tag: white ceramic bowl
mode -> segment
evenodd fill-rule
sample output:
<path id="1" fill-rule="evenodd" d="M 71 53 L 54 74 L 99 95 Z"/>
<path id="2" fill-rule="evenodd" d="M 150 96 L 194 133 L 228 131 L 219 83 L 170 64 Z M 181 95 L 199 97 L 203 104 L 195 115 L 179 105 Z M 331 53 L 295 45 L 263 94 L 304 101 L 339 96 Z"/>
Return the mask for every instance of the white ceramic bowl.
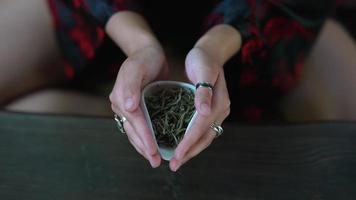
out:
<path id="1" fill-rule="evenodd" d="M 149 84 L 143 89 L 142 94 L 141 103 L 141 107 L 148 123 L 148 125 L 155 140 L 160 154 L 163 159 L 168 161 L 172 158 L 174 154 L 175 148 L 171 148 L 160 146 L 158 145 L 154 132 L 151 119 L 148 112 L 145 101 L 145 96 L 149 95 L 160 89 L 165 88 L 177 87 L 187 88 L 191 90 L 195 93 L 195 86 L 191 84 L 183 82 L 173 81 L 157 81 L 150 84 Z M 189 123 L 185 133 L 186 134 L 197 114 L 196 110 L 194 114 L 194 115 Z"/>

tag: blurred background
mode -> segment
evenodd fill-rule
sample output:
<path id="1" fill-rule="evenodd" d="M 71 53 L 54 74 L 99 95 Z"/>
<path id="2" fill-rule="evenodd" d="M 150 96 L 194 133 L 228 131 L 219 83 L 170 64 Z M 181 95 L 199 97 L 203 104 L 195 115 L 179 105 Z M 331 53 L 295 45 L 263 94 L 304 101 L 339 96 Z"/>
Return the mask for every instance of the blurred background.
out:
<path id="1" fill-rule="evenodd" d="M 44 0 L 0 0 L 0 109 L 19 112 L 47 113 L 98 116 L 113 116 L 108 97 L 114 83 L 114 79 L 108 80 L 100 76 L 100 72 L 94 72 L 90 69 L 74 80 L 66 81 L 63 64 L 60 60 L 60 50 L 57 45 L 52 26 L 52 20 Z M 326 22 L 304 65 L 304 71 L 297 87 L 279 102 L 279 114 L 281 118 L 290 121 L 330 120 L 356 120 L 356 65 L 356 2 L 343 0 L 341 5 L 336 11 Z M 168 60 L 173 70 L 173 80 L 187 81 L 184 74 L 184 55 L 191 46 L 193 40 L 185 44 L 176 43 L 187 37 L 183 33 L 182 38 L 172 37 L 164 38 Z M 97 62 L 92 65 L 100 66 L 101 62 Z M 123 54 L 114 56 L 124 58 Z M 177 44 L 180 48 L 172 48 Z"/>

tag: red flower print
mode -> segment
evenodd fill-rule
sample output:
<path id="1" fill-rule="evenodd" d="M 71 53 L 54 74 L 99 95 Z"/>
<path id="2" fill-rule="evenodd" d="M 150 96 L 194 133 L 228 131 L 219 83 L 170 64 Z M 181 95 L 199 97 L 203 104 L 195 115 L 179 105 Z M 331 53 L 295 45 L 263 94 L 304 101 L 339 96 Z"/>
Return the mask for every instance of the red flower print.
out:
<path id="1" fill-rule="evenodd" d="M 251 84 L 257 80 L 257 76 L 256 72 L 255 72 L 251 70 L 246 70 L 242 72 L 240 79 L 239 86 L 242 87 L 246 87 L 251 86 Z"/>
<path id="2" fill-rule="evenodd" d="M 253 54 L 261 50 L 263 46 L 263 43 L 261 39 L 255 38 L 256 39 L 251 39 L 246 41 L 242 48 L 241 53 L 242 58 L 242 62 L 248 64 L 252 65 L 253 63 L 252 54 Z"/>
<path id="3" fill-rule="evenodd" d="M 75 74 L 75 71 L 72 65 L 71 66 L 68 62 L 64 62 L 64 67 L 65 73 L 68 79 L 73 79 Z"/>
<path id="4" fill-rule="evenodd" d="M 103 28 L 99 27 L 96 27 L 96 31 L 97 39 L 96 43 L 97 45 L 95 46 L 98 46 L 98 44 L 102 44 L 104 40 L 105 36 L 105 32 L 104 32 Z"/>
<path id="5" fill-rule="evenodd" d="M 82 16 L 78 15 L 73 15 L 76 25 L 69 31 L 69 35 L 74 42 L 78 44 L 79 48 L 86 58 L 90 59 L 94 58 L 95 54 L 95 49 L 103 42 L 105 35 L 105 34 L 104 30 L 100 27 L 94 27 L 95 32 L 92 31 L 93 28 L 90 26 L 94 26 L 94 25 L 86 23 Z"/>
<path id="6" fill-rule="evenodd" d="M 279 41 L 282 40 L 289 40 L 295 36 L 295 35 L 299 35 L 304 38 L 309 39 L 311 39 L 313 35 L 310 30 L 308 30 L 301 24 L 298 21 L 279 17 L 274 17 L 276 18 L 271 18 L 266 24 L 263 30 L 265 40 L 268 45 L 273 46 Z"/>
<path id="7" fill-rule="evenodd" d="M 81 51 L 85 56 L 86 58 L 91 59 L 93 58 L 95 54 L 95 50 L 94 46 L 91 41 L 91 39 L 88 33 L 84 30 L 79 27 L 74 27 L 69 33 L 70 37 L 78 44 Z"/>

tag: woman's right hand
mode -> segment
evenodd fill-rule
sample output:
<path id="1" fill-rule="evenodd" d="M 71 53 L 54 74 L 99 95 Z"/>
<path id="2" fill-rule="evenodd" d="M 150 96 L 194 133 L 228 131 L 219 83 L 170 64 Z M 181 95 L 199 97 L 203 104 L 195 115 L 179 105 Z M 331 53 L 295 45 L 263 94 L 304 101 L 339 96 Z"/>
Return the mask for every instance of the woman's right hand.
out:
<path id="1" fill-rule="evenodd" d="M 122 65 L 119 71 L 116 82 L 110 96 L 111 106 L 113 111 L 120 116 L 124 116 L 127 120 L 123 123 L 126 134 L 129 140 L 136 150 L 149 161 L 152 167 L 157 167 L 160 165 L 161 159 L 152 135 L 149 128 L 143 112 L 140 106 L 141 92 L 145 85 L 157 79 L 164 79 L 168 74 L 168 68 L 166 62 L 165 57 L 161 48 L 156 46 L 149 46 L 139 50 L 132 55 L 129 56 Z"/>
<path id="2" fill-rule="evenodd" d="M 129 140 L 136 150 L 149 161 L 152 167 L 159 167 L 161 160 L 156 144 L 148 126 L 148 124 L 140 107 L 141 91 L 147 84 L 155 80 L 164 79 L 168 76 L 168 68 L 165 56 L 162 47 L 156 38 L 143 17 L 136 13 L 129 11 L 122 11 L 115 14 L 111 17 L 106 25 L 106 31 L 111 38 L 126 54 L 127 58 L 120 68 L 115 85 L 110 95 L 110 100 L 112 104 L 112 110 L 120 116 L 124 116 L 127 120 L 123 124 L 126 133 Z"/>

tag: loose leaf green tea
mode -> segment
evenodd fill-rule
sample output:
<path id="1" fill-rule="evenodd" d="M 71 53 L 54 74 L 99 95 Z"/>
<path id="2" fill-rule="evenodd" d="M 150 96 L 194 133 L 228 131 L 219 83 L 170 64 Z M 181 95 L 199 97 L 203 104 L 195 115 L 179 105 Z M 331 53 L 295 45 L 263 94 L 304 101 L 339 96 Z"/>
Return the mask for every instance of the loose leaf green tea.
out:
<path id="1" fill-rule="evenodd" d="M 157 141 L 160 146 L 172 147 L 176 147 L 183 137 L 187 127 L 194 114 L 195 109 L 194 102 L 194 94 L 192 90 L 184 88 L 178 87 L 173 87 L 169 88 L 163 88 L 159 89 L 145 98 L 146 105 L 152 122 L 153 128 Z"/>

